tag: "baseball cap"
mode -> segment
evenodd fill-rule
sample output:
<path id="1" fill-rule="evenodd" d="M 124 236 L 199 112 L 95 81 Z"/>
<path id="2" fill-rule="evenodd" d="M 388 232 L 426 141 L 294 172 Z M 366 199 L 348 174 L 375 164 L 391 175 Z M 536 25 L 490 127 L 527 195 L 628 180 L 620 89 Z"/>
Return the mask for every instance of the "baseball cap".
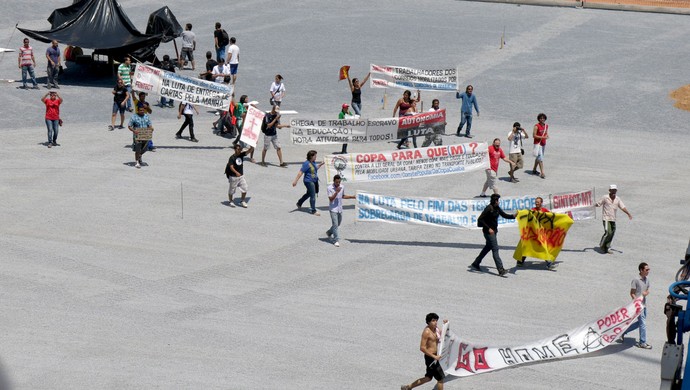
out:
<path id="1" fill-rule="evenodd" d="M 617 186 L 615 184 L 611 184 L 609 187 L 609 190 L 617 190 Z"/>
<path id="2" fill-rule="evenodd" d="M 349 108 L 349 105 L 345 103 L 342 105 L 342 108 Z"/>

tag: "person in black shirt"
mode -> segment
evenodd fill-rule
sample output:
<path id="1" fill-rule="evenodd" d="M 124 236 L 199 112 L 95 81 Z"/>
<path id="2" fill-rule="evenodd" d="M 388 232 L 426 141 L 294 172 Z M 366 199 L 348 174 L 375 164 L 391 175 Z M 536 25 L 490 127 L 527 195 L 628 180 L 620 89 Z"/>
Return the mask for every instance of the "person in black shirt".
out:
<path id="1" fill-rule="evenodd" d="M 126 108 L 126 102 L 129 98 L 129 94 L 123 80 L 118 78 L 117 84 L 114 88 L 112 92 L 114 96 L 114 100 L 111 119 L 111 125 L 109 126 L 109 130 L 113 130 L 115 127 L 115 120 L 117 112 L 121 113 L 120 114 L 120 124 L 117 128 L 124 128 L 124 121 L 125 119 L 124 112 Z"/>
<path id="2" fill-rule="evenodd" d="M 198 78 L 204 79 L 208 81 L 213 81 L 212 72 L 213 68 L 218 65 L 218 62 L 212 58 L 212 52 L 207 50 L 206 55 L 207 61 L 205 66 L 206 70 L 206 72 L 200 74 Z"/>
<path id="3" fill-rule="evenodd" d="M 266 152 L 271 144 L 273 144 L 280 162 L 280 167 L 287 168 L 287 164 L 283 160 L 281 147 L 278 141 L 277 129 L 289 127 L 291 125 L 284 125 L 280 124 L 280 114 L 278 105 L 274 105 L 271 111 L 265 115 L 262 126 L 262 131 L 264 135 L 264 142 L 260 166 L 266 167 L 267 165 L 265 161 Z"/>
<path id="4" fill-rule="evenodd" d="M 175 73 L 175 67 L 170 59 L 169 55 L 164 55 L 163 60 L 160 65 L 160 69 L 170 72 Z M 173 107 L 175 102 L 171 99 L 164 97 L 160 97 L 160 107 Z"/>
<path id="5" fill-rule="evenodd" d="M 244 159 L 251 148 L 243 150 L 241 145 L 237 144 L 234 147 L 234 154 L 230 157 L 226 166 L 225 173 L 229 182 L 229 188 L 228 195 L 230 207 L 235 207 L 234 194 L 238 187 L 241 191 L 241 201 L 240 205 L 244 208 L 248 207 L 246 202 L 247 188 L 247 184 L 244 177 L 243 168 Z"/>
<path id="6" fill-rule="evenodd" d="M 477 222 L 478 226 L 482 228 L 486 243 L 480 253 L 471 265 L 471 268 L 476 271 L 481 271 L 480 264 L 482 260 L 489 251 L 492 252 L 494 261 L 499 274 L 503 278 L 507 272 L 504 268 L 499 255 L 499 248 L 497 240 L 498 220 L 499 215 L 506 219 L 515 219 L 516 215 L 507 214 L 500 208 L 499 204 L 500 194 L 491 194 L 489 205 L 485 207 Z"/>

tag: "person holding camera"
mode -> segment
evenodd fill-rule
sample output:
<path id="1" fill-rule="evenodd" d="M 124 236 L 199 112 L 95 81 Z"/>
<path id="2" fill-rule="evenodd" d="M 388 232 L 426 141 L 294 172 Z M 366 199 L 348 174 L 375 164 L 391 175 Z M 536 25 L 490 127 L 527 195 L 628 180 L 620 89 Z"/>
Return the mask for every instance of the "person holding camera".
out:
<path id="1" fill-rule="evenodd" d="M 526 132 L 521 126 L 519 122 L 515 122 L 512 130 L 508 135 L 508 141 L 510 142 L 509 155 L 509 160 L 514 163 L 509 171 L 510 182 L 514 183 L 519 182 L 519 179 L 515 178 L 514 173 L 517 169 L 522 169 L 524 165 L 523 157 L 524 153 L 523 140 L 529 138 Z"/>

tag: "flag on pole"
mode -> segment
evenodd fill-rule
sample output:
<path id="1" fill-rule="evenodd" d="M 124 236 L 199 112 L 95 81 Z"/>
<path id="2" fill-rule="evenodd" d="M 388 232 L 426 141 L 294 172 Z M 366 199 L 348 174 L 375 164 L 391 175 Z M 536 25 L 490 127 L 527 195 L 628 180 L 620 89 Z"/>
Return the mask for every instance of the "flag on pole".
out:
<path id="1" fill-rule="evenodd" d="M 350 68 L 351 67 L 347 65 L 340 67 L 339 77 L 339 81 L 342 80 L 347 79 L 348 77 L 348 73 Z"/>

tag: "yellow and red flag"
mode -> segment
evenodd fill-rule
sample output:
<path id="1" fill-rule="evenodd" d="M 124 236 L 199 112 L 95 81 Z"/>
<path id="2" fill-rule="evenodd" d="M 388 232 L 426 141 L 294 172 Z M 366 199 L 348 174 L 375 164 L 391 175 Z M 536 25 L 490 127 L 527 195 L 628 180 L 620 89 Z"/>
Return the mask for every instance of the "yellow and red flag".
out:
<path id="1" fill-rule="evenodd" d="M 531 210 L 519 210 L 516 216 L 520 231 L 520 241 L 516 247 L 513 258 L 520 261 L 523 256 L 551 261 L 555 260 L 562 248 L 568 230 L 573 223 L 572 218 L 566 214 L 558 214 L 550 212 L 543 212 Z"/>
<path id="2" fill-rule="evenodd" d="M 348 73 L 350 68 L 351 67 L 347 65 L 340 67 L 339 77 L 339 81 L 342 80 L 347 79 L 348 77 Z"/>

